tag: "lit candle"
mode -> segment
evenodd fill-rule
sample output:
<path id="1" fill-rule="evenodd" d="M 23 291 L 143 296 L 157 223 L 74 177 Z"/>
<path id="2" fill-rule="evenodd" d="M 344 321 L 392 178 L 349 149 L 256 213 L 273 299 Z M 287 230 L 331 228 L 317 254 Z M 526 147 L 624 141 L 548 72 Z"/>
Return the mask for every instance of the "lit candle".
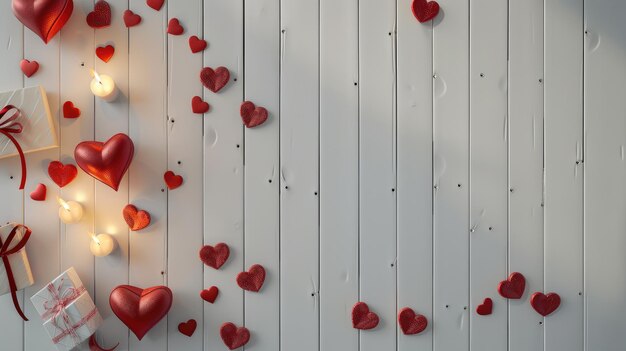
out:
<path id="1" fill-rule="evenodd" d="M 59 209 L 59 217 L 64 223 L 68 224 L 75 223 L 79 222 L 82 218 L 83 214 L 83 210 L 82 206 L 78 203 L 73 201 L 69 201 L 67 202 L 60 198 L 56 198 L 61 207 Z"/>
<path id="2" fill-rule="evenodd" d="M 115 83 L 111 77 L 106 75 L 100 75 L 92 69 L 91 71 L 93 78 L 90 85 L 91 90 L 94 95 L 108 102 L 114 101 L 117 97 L 118 91 L 116 88 Z"/>
<path id="3" fill-rule="evenodd" d="M 107 256 L 111 254 L 115 247 L 115 241 L 111 235 L 105 234 L 100 234 L 96 235 L 90 232 L 89 234 L 92 240 L 90 244 L 90 250 L 93 255 L 97 257 L 102 257 Z"/>

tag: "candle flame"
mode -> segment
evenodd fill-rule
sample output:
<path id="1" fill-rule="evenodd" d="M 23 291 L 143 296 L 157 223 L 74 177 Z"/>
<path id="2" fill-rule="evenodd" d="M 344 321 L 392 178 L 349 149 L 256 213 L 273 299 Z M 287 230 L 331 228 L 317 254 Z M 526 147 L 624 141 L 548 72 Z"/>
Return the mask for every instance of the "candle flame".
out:
<path id="1" fill-rule="evenodd" d="M 95 70 L 91 69 L 90 71 L 92 76 L 98 81 L 98 83 L 102 85 L 102 81 L 100 76 Z"/>
<path id="2" fill-rule="evenodd" d="M 61 198 L 57 196 L 57 201 L 65 210 L 69 212 L 70 211 L 70 207 L 68 203 Z"/>
<path id="3" fill-rule="evenodd" d="M 92 240 L 98 245 L 102 244 L 101 243 L 100 241 L 94 233 L 88 233 L 91 237 Z"/>

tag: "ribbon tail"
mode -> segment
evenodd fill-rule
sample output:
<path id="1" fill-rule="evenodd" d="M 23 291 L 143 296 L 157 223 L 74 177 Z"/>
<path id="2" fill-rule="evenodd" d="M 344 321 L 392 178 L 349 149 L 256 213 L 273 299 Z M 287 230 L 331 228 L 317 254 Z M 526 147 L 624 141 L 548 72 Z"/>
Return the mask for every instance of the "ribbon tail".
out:
<path id="1" fill-rule="evenodd" d="M 10 133 L 2 130 L 0 130 L 0 134 L 1 133 L 11 140 L 14 145 L 16 148 L 20 157 L 21 167 L 21 180 L 19 188 L 19 190 L 23 190 L 25 186 L 27 174 L 26 160 L 25 159 L 24 153 L 19 143 Z"/>
<path id="2" fill-rule="evenodd" d="M 19 315 L 24 321 L 28 321 L 28 319 L 25 315 L 20 306 L 17 297 L 16 290 L 17 292 L 17 287 L 15 282 L 14 277 L 10 268 L 10 263 L 7 256 L 3 256 L 2 259 L 6 269 L 7 273 L 7 279 L 8 277 L 10 291 L 13 303 L 16 310 Z"/>

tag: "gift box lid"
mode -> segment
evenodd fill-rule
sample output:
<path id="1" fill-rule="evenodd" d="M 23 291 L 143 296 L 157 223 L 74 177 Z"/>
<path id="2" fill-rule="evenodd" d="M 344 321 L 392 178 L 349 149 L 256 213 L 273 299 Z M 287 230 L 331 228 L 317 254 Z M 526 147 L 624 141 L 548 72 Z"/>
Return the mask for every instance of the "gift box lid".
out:
<path id="1" fill-rule="evenodd" d="M 66 305 L 79 296 L 86 290 L 74 267 L 71 267 L 64 272 L 31 297 L 31 301 L 40 316 L 45 318 L 45 314 L 58 303 L 57 299 L 61 299 L 66 301 Z"/>
<path id="2" fill-rule="evenodd" d="M 86 291 L 69 304 L 63 310 L 46 321 L 43 324 L 52 341 L 59 350 L 70 350 L 94 334 L 98 327 L 102 324 L 103 320 L 90 295 Z"/>

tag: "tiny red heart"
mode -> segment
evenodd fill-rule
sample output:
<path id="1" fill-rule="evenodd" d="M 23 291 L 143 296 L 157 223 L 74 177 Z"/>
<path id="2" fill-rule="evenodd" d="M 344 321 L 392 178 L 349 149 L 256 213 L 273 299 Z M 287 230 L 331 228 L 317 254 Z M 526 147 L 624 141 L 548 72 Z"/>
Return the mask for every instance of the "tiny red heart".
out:
<path id="1" fill-rule="evenodd" d="M 224 67 L 219 67 L 215 70 L 209 67 L 204 67 L 200 74 L 200 78 L 203 85 L 208 89 L 215 93 L 219 92 L 230 80 L 230 73 L 228 69 Z"/>
<path id="2" fill-rule="evenodd" d="M 264 108 L 255 106 L 255 104 L 249 101 L 244 101 L 240 108 L 240 113 L 242 120 L 244 124 L 248 128 L 252 128 L 260 125 L 264 123 L 268 118 L 268 111 Z"/>
<path id="3" fill-rule="evenodd" d="M 189 45 L 192 53 L 197 53 L 202 51 L 206 49 L 207 45 L 207 41 L 198 38 L 198 37 L 194 35 L 189 38 Z"/>
<path id="4" fill-rule="evenodd" d="M 115 52 L 115 48 L 111 45 L 109 45 L 102 47 L 98 47 L 96 50 L 96 54 L 98 58 L 99 58 L 106 63 L 110 61 L 110 60 L 113 56 Z"/>
<path id="5" fill-rule="evenodd" d="M 157 11 L 160 11 L 165 1 L 163 0 L 147 0 L 147 2 L 146 2 L 148 6 Z"/>
<path id="6" fill-rule="evenodd" d="M 45 201 L 46 197 L 47 189 L 45 185 L 40 183 L 39 183 L 35 189 L 30 194 L 31 199 L 35 201 Z"/>
<path id="7" fill-rule="evenodd" d="M 262 287 L 266 276 L 266 272 L 264 268 L 260 265 L 254 263 L 247 272 L 241 272 L 237 275 L 236 279 L 237 283 L 242 289 L 253 292 L 258 292 Z"/>
<path id="8" fill-rule="evenodd" d="M 168 33 L 172 35 L 180 35 L 184 33 L 184 29 L 177 18 L 171 18 L 168 24 L 167 33 Z"/>
<path id="9" fill-rule="evenodd" d="M 493 302 L 491 298 L 485 298 L 482 304 L 478 305 L 476 309 L 477 314 L 484 316 L 493 314 L 492 313 L 493 307 Z"/>
<path id="10" fill-rule="evenodd" d="M 440 8 L 439 4 L 435 1 L 419 0 L 413 0 L 412 7 L 412 11 L 417 20 L 422 23 L 431 20 L 436 17 L 439 12 Z"/>
<path id="11" fill-rule="evenodd" d="M 243 346 L 247 344 L 250 338 L 250 333 L 248 329 L 244 327 L 238 327 L 234 324 L 229 322 L 223 324 L 220 329 L 220 335 L 224 343 L 230 350 L 234 350 Z"/>
<path id="12" fill-rule="evenodd" d="M 20 63 L 20 67 L 22 71 L 26 77 L 30 77 L 32 76 L 38 71 L 39 67 L 39 63 L 36 61 L 31 61 L 26 59 L 22 59 Z"/>
<path id="13" fill-rule="evenodd" d="M 557 310 L 560 305 L 561 301 L 560 296 L 556 293 L 548 293 L 547 295 L 540 292 L 537 292 L 531 295 L 530 303 L 533 308 L 536 312 L 545 317 Z"/>
<path id="14" fill-rule="evenodd" d="M 201 298 L 206 301 L 210 303 L 214 303 L 218 295 L 219 291 L 219 289 L 215 286 L 213 286 L 208 289 L 202 290 L 200 294 Z"/>
<path id="15" fill-rule="evenodd" d="M 418 315 L 410 308 L 406 307 L 401 310 L 398 315 L 398 322 L 402 330 L 405 335 L 411 335 L 418 334 L 426 329 L 428 322 L 427 318 L 422 315 Z"/>
<path id="16" fill-rule="evenodd" d="M 189 337 L 191 337 L 194 333 L 197 327 L 197 323 L 195 319 L 191 319 L 186 322 L 181 323 L 178 325 L 178 329 L 180 333 Z"/>
<path id="17" fill-rule="evenodd" d="M 525 288 L 525 278 L 520 272 L 514 272 L 510 274 L 507 280 L 500 282 L 498 286 L 498 291 L 502 297 L 510 299 L 520 299 L 523 295 Z"/>
<path id="18" fill-rule="evenodd" d="M 48 167 L 48 173 L 50 177 L 58 186 L 62 188 L 72 182 L 76 177 L 78 172 L 76 166 L 71 164 L 65 165 L 58 161 L 51 161 Z"/>
<path id="19" fill-rule="evenodd" d="M 151 220 L 150 214 L 146 211 L 142 210 L 138 210 L 137 207 L 131 204 L 129 204 L 123 208 L 123 215 L 124 219 L 129 227 L 131 231 L 138 231 L 145 228 L 150 224 Z"/>
<path id="20" fill-rule="evenodd" d="M 140 15 L 135 14 L 134 12 L 130 10 L 126 10 L 124 13 L 123 17 L 125 25 L 128 28 L 133 27 L 139 24 L 140 24 L 142 19 Z"/>
<path id="21" fill-rule="evenodd" d="M 192 99 L 192 109 L 193 113 L 199 114 L 203 114 L 208 112 L 210 108 L 210 105 L 206 102 L 203 101 L 201 97 L 195 95 Z"/>
<path id="22" fill-rule="evenodd" d="M 173 190 L 181 186 L 183 182 L 183 177 L 179 175 L 177 175 L 172 171 L 167 171 L 164 175 L 164 180 L 169 190 Z"/>
<path id="23" fill-rule="evenodd" d="M 371 312 L 367 304 L 363 302 L 358 302 L 353 306 L 352 313 L 352 321 L 354 329 L 367 330 L 372 329 L 376 327 L 379 323 L 379 319 L 378 315 L 373 312 Z"/>
<path id="24" fill-rule="evenodd" d="M 76 108 L 73 103 L 72 101 L 66 101 L 63 105 L 63 114 L 64 118 L 72 119 L 80 117 L 81 113 L 80 109 Z"/>
<path id="25" fill-rule="evenodd" d="M 94 5 L 94 10 L 87 15 L 86 20 L 88 25 L 93 28 L 100 28 L 108 26 L 111 24 L 111 11 L 110 6 L 105 0 L 100 0 Z"/>
<path id="26" fill-rule="evenodd" d="M 222 243 L 218 243 L 215 247 L 208 245 L 203 246 L 199 253 L 200 258 L 203 263 L 215 269 L 218 269 L 228 260 L 230 252 L 228 245 Z"/>

